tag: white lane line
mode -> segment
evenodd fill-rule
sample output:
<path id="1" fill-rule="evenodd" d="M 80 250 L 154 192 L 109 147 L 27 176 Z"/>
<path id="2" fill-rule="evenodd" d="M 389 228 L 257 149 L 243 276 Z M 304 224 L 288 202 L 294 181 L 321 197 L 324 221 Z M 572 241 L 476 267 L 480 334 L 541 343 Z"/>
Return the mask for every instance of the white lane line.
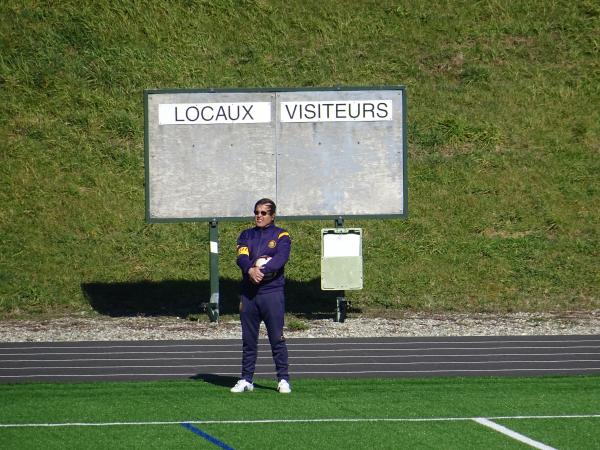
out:
<path id="1" fill-rule="evenodd" d="M 350 349 L 341 348 L 309 349 L 302 351 L 308 353 L 325 352 L 334 352 L 338 353 L 343 352 L 363 351 L 376 352 L 398 351 L 405 352 L 415 352 L 449 350 L 526 350 L 538 349 L 552 350 L 561 349 L 565 350 L 572 349 L 587 349 L 585 348 L 597 349 L 599 346 L 587 345 L 581 345 L 577 346 L 519 346 L 521 347 L 509 346 L 481 347 L 433 347 L 411 348 L 372 348 Z M 240 353 L 241 349 L 235 350 L 219 350 L 203 351 L 199 350 L 195 351 L 169 351 L 165 352 L 151 351 L 111 351 L 97 352 L 93 351 L 83 352 L 75 352 L 17 353 L 0 353 L 0 356 L 24 356 L 47 355 L 102 355 L 109 354 L 113 355 L 128 354 L 184 354 L 223 353 Z"/>
<path id="2" fill-rule="evenodd" d="M 231 338 L 232 343 L 223 343 L 213 344 L 207 338 L 206 343 L 201 342 L 185 344 L 184 343 L 162 344 L 153 344 L 139 345 L 131 343 L 127 344 L 101 345 L 56 345 L 52 346 L 48 345 L 16 346 L 0 347 L 0 350 L 31 349 L 77 349 L 94 348 L 98 349 L 103 348 L 111 349 L 118 348 L 159 348 L 188 347 L 223 347 L 240 346 L 239 338 Z M 600 343 L 600 338 L 590 338 L 576 339 L 563 338 L 565 339 L 541 340 L 513 339 L 503 340 L 495 340 L 491 339 L 481 340 L 447 341 L 449 340 L 437 341 L 433 340 L 419 341 L 395 342 L 377 342 L 377 346 L 397 345 L 434 344 L 455 344 L 520 343 L 527 343 L 531 344 L 573 342 L 581 343 L 584 342 L 596 342 Z M 293 342 L 293 338 L 289 338 L 288 342 L 288 346 L 319 346 L 335 344 L 336 345 L 372 345 L 376 342 L 363 342 L 336 340 L 332 342 Z M 260 342 L 259 346 L 269 346 L 268 343 Z M 146 344 L 149 341 L 139 341 Z"/>
<path id="3" fill-rule="evenodd" d="M 596 342 L 600 343 L 600 336 L 590 335 L 589 337 L 581 338 L 570 338 L 566 336 L 555 339 L 488 339 L 444 340 L 418 340 L 400 342 L 405 338 L 399 338 L 395 341 L 385 342 L 376 342 L 370 341 L 366 342 L 360 341 L 347 341 L 342 338 L 338 339 L 334 338 L 324 342 L 294 342 L 295 338 L 290 337 L 288 341 L 288 345 L 293 346 L 306 346 L 329 345 L 334 342 L 337 345 L 388 345 L 443 344 L 464 344 L 515 343 L 527 343 L 531 344 L 546 343 L 567 343 Z M 262 345 L 269 345 L 268 342 Z M 308 338 L 312 340 L 317 338 Z"/>
<path id="4" fill-rule="evenodd" d="M 524 364 L 537 364 L 584 363 L 589 363 L 600 362 L 598 359 L 582 359 L 568 360 L 510 360 L 500 361 L 496 360 L 482 361 L 430 361 L 392 362 L 388 361 L 376 362 L 363 362 L 359 364 L 362 366 L 376 366 L 380 365 L 393 366 L 437 365 L 435 366 L 454 365 Z M 160 368 L 197 368 L 220 367 L 239 367 L 239 363 L 231 364 L 220 364 L 203 364 L 189 365 L 185 364 L 175 365 L 131 365 L 73 366 L 37 366 L 15 367 L 0 367 L 0 371 L 49 370 L 56 370 L 61 369 L 70 370 L 101 369 Z M 291 360 L 290 362 L 296 367 L 321 366 L 356 366 L 357 362 L 309 363 L 302 363 Z"/>
<path id="5" fill-rule="evenodd" d="M 94 349 L 98 350 L 103 349 L 111 350 L 116 349 L 126 349 L 130 348 L 135 349 L 160 349 L 183 348 L 187 348 L 191 347 L 200 348 L 241 347 L 241 339 L 236 339 L 234 343 L 228 344 L 184 344 L 162 345 L 145 345 L 143 344 L 149 341 L 140 341 L 140 345 L 59 345 L 49 346 L 51 345 L 27 346 L 0 347 L 0 350 L 4 351 L 17 350 L 69 350 L 73 349 L 77 350 L 82 349 Z M 261 345 L 268 346 L 269 344 L 258 343 Z"/>
<path id="6" fill-rule="evenodd" d="M 488 374 L 499 373 L 520 373 L 551 372 L 555 373 L 570 372 L 582 372 L 591 373 L 600 372 L 600 367 L 564 368 L 557 367 L 555 368 L 526 368 L 516 369 L 512 368 L 502 369 L 451 369 L 429 370 L 383 370 L 361 371 L 294 371 L 293 373 L 297 375 L 354 375 L 358 374 L 365 375 L 392 374 L 428 374 L 461 373 L 484 373 Z M 239 370 L 234 372 L 216 372 L 208 374 L 201 373 L 202 368 L 200 365 L 195 372 L 181 373 L 119 373 L 113 374 L 109 373 L 83 374 L 40 374 L 34 375 L 30 374 L 20 375 L 0 375 L 0 379 L 5 379 L 14 378 L 18 379 L 35 378 L 77 378 L 102 377 L 106 378 L 125 377 L 185 377 L 202 375 L 213 376 L 239 376 Z M 274 372 L 255 372 L 255 376 L 272 376 Z"/>
<path id="7" fill-rule="evenodd" d="M 549 353 L 496 353 L 474 354 L 439 354 L 417 355 L 342 355 L 312 356 L 291 356 L 289 360 L 312 360 L 325 359 L 329 360 L 334 359 L 349 359 L 356 358 L 365 359 L 386 358 L 386 362 L 390 359 L 423 358 L 467 358 L 518 356 L 559 356 L 563 355 L 574 356 L 579 356 L 600 355 L 600 352 L 553 352 Z M 79 358 L 45 359 L 40 358 L 32 359 L 13 359 L 1 361 L 4 364 L 10 363 L 39 362 L 74 362 L 115 361 L 168 361 L 172 360 L 191 361 L 213 361 L 222 360 L 229 361 L 233 360 L 238 361 L 240 357 L 159 357 L 157 358 Z M 267 359 L 271 360 L 272 357 L 265 352 L 264 354 L 259 353 L 258 359 Z"/>
<path id="8" fill-rule="evenodd" d="M 53 359 L 20 359 L 0 361 L 3 364 L 11 363 L 38 362 L 102 362 L 109 361 L 113 362 L 122 361 L 206 361 L 239 361 L 241 357 L 160 357 L 158 358 L 75 358 Z M 564 353 L 566 355 L 589 354 L 587 353 Z M 258 359 L 265 359 L 268 357 L 259 355 Z M 558 355 L 554 353 L 546 354 L 547 355 Z M 273 359 L 269 356 L 268 355 L 269 360 Z"/>
<path id="9" fill-rule="evenodd" d="M 526 444 L 532 447 L 542 450 L 556 450 L 555 448 L 547 445 L 543 443 L 532 439 L 526 436 L 509 429 L 490 420 L 485 418 L 473 418 L 474 421 L 480 424 L 512 438 L 513 439 Z"/>
<path id="10" fill-rule="evenodd" d="M 12 371 L 19 370 L 23 371 L 28 370 L 56 370 L 60 369 L 69 370 L 80 370 L 103 369 L 103 370 L 114 369 L 175 369 L 179 368 L 184 369 L 188 368 L 191 369 L 201 369 L 211 367 L 221 367 L 226 368 L 230 367 L 239 368 L 240 366 L 239 362 L 236 364 L 214 364 L 192 365 L 184 365 L 186 364 L 178 365 L 117 365 L 87 366 L 56 366 L 50 367 L 46 366 L 30 367 L 0 368 L 1 371 Z"/>
<path id="11" fill-rule="evenodd" d="M 241 354 L 241 347 L 236 350 L 222 350 L 200 351 L 157 351 L 109 351 L 97 352 L 93 351 L 83 352 L 52 352 L 34 353 L 30 352 L 24 353 L 1 353 L 0 356 L 25 356 L 48 355 L 56 356 L 57 355 L 116 355 L 139 354 L 185 354 L 187 355 L 192 354 L 215 353 L 234 353 Z"/>
<path id="12" fill-rule="evenodd" d="M 537 419 L 561 419 L 600 418 L 600 414 L 579 414 L 577 415 L 555 415 L 533 416 L 509 416 L 491 417 L 487 419 L 472 417 L 447 417 L 413 418 L 323 418 L 314 419 L 310 418 L 288 419 L 268 419 L 246 420 L 194 420 L 160 421 L 120 422 L 74 422 L 52 423 L 0 423 L 0 428 L 52 427 L 79 427 L 128 426 L 178 425 L 182 423 L 188 423 L 200 425 L 211 424 L 259 424 L 302 423 L 336 423 L 375 422 L 444 422 L 512 419 L 520 420 Z"/>

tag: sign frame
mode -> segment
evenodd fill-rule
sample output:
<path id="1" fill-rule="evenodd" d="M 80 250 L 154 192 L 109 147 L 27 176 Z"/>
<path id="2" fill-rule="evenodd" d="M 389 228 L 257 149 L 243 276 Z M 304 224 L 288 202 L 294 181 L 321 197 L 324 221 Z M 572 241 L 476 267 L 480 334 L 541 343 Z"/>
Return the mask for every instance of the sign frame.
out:
<path id="1" fill-rule="evenodd" d="M 407 116 L 408 116 L 406 90 L 401 84 L 391 86 L 356 86 L 334 87 L 276 88 L 248 88 L 192 89 L 150 89 L 144 90 L 144 149 L 145 175 L 145 219 L 149 223 L 197 222 L 218 221 L 246 221 L 251 220 L 251 204 L 246 205 L 249 214 L 240 214 L 235 216 L 211 215 L 204 215 L 189 217 L 156 217 L 151 212 L 151 203 L 150 138 L 149 97 L 156 94 L 262 94 L 271 94 L 275 95 L 289 93 L 307 93 L 363 91 L 399 91 L 402 99 L 401 109 L 402 145 L 401 156 L 402 174 L 401 192 L 402 200 L 401 213 L 372 214 L 368 213 L 352 214 L 292 214 L 278 213 L 278 220 L 335 220 L 341 217 L 361 219 L 379 219 L 406 218 L 408 214 L 408 157 Z M 274 127 L 277 130 L 279 118 L 275 106 L 273 106 L 274 114 L 271 120 L 275 122 Z M 335 180 L 331 180 L 332 188 L 335 187 Z M 279 206 L 278 198 L 274 199 Z M 182 127 L 191 125 L 177 125 Z M 196 125 L 201 127 L 210 125 Z M 274 105 L 278 102 L 274 100 Z"/>

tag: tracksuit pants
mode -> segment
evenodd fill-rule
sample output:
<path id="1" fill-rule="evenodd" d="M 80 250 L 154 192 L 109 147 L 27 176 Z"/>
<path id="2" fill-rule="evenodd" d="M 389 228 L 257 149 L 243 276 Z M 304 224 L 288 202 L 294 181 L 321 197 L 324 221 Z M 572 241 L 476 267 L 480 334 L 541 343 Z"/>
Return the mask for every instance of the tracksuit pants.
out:
<path id="1" fill-rule="evenodd" d="M 249 382 L 253 381 L 257 357 L 260 322 L 264 321 L 267 331 L 278 380 L 289 380 L 288 365 L 288 349 L 283 334 L 285 307 L 285 299 L 283 291 L 264 294 L 258 294 L 253 297 L 247 297 L 243 293 L 240 297 L 240 315 L 242 331 L 242 378 Z"/>

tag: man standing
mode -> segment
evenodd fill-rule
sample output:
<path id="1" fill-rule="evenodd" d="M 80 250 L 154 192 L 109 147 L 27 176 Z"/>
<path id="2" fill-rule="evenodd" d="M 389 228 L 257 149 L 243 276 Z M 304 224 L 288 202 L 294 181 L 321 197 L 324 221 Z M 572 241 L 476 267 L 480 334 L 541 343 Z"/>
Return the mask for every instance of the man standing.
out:
<path id="1" fill-rule="evenodd" d="M 283 334 L 285 307 L 284 287 L 285 283 L 284 267 L 288 260 L 291 247 L 291 240 L 287 231 L 275 225 L 276 205 L 271 199 L 263 198 L 254 205 L 255 226 L 242 232 L 237 240 L 237 264 L 242 272 L 240 299 L 240 316 L 242 331 L 242 345 L 243 349 L 241 378 L 231 390 L 231 392 L 240 393 L 253 390 L 253 379 L 256 363 L 260 322 L 264 321 L 266 327 L 278 378 L 277 390 L 281 393 L 290 393 L 287 346 Z"/>

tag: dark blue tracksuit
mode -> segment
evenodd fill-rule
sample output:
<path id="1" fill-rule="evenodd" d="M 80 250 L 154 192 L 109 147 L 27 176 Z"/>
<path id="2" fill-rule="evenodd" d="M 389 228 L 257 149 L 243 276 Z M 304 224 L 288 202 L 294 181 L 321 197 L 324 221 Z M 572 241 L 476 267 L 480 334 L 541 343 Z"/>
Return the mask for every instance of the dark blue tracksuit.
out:
<path id="1" fill-rule="evenodd" d="M 256 363 L 259 331 L 261 320 L 265 323 L 277 373 L 278 380 L 289 380 L 288 365 L 288 352 L 283 334 L 285 307 L 284 288 L 285 282 L 284 267 L 288 260 L 291 247 L 291 240 L 287 231 L 270 223 L 266 228 L 254 227 L 241 232 L 237 242 L 237 263 L 242 272 L 242 278 L 240 297 L 240 316 L 242 328 L 242 342 L 243 346 L 242 367 L 242 378 L 252 383 Z M 263 256 L 268 256 L 272 258 L 263 267 L 262 272 L 266 275 L 258 286 L 249 279 L 248 271 L 255 263 L 258 258 Z"/>

